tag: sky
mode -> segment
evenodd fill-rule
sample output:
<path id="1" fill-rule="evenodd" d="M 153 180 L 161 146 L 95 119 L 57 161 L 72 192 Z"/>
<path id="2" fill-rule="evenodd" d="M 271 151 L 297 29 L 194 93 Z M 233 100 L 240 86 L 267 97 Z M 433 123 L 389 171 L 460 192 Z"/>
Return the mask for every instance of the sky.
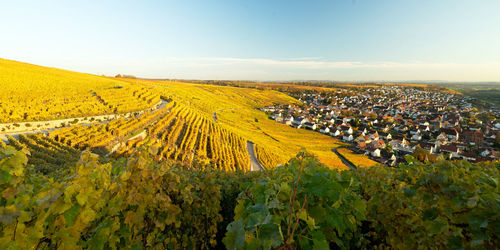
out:
<path id="1" fill-rule="evenodd" d="M 0 58 L 9 59 L 100 75 L 128 74 L 149 78 L 271 80 L 395 81 L 430 80 L 463 81 L 500 81 L 500 0 L 418 0 L 337 0 L 319 1 L 243 0 L 115 1 L 110 0 L 90 1 L 0 1 Z"/>

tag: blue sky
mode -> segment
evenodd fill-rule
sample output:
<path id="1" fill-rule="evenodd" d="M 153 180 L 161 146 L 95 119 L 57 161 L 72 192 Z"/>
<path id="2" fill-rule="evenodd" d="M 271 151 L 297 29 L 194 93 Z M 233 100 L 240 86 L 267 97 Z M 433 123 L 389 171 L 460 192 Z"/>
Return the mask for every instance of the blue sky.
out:
<path id="1" fill-rule="evenodd" d="M 395 0 L 279 1 L 275 0 L 255 1 L 197 1 L 183 0 L 176 1 L 0 1 L 0 57 L 84 72 L 111 75 L 123 73 L 146 77 L 204 79 L 301 80 L 405 80 L 500 81 L 500 0 L 469 1 L 453 0 Z"/>

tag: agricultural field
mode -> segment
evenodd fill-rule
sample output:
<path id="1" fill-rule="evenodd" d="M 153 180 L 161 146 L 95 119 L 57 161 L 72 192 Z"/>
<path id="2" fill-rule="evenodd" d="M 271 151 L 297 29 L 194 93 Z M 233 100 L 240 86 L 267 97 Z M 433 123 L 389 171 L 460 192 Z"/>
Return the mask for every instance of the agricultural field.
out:
<path id="1" fill-rule="evenodd" d="M 44 67 L 6 60 L 0 60 L 1 80 L 7 83 L 1 86 L 7 94 L 0 97 L 0 108 L 4 111 L 0 115 L 0 121 L 7 122 L 48 120 L 56 118 L 126 112 L 144 110 L 158 104 L 163 99 L 168 104 L 159 110 L 153 109 L 140 115 L 132 115 L 108 121 L 103 121 L 91 124 L 78 124 L 56 129 L 50 133 L 51 140 L 78 150 L 90 149 L 96 153 L 118 157 L 129 157 L 139 147 L 151 148 L 155 153 L 158 161 L 171 160 L 194 166 L 201 164 L 211 164 L 217 168 L 230 171 L 241 170 L 248 171 L 250 164 L 247 141 L 255 142 L 256 148 L 256 158 L 267 168 L 285 164 L 288 160 L 302 150 L 306 150 L 319 158 L 321 162 L 334 169 L 343 169 L 347 168 L 331 149 L 345 144 L 334 138 L 310 131 L 295 129 L 283 124 L 278 124 L 271 120 L 258 108 L 275 104 L 292 104 L 301 105 L 299 101 L 287 95 L 272 89 L 272 86 L 247 88 L 169 81 L 103 77 Z M 322 87 L 291 85 L 287 87 L 318 89 Z M 364 156 L 357 156 L 361 159 L 369 159 Z M 19 85 L 26 86 L 21 89 Z"/>
<path id="2" fill-rule="evenodd" d="M 294 156 L 302 149 L 317 155 L 322 162 L 333 168 L 343 169 L 347 168 L 330 149 L 346 145 L 337 139 L 307 130 L 298 130 L 283 124 L 279 124 L 269 119 L 266 114 L 257 108 L 274 104 L 301 104 L 298 100 L 277 91 L 242 88 L 237 87 L 182 83 L 181 82 L 161 81 L 128 80 L 132 82 L 148 83 L 158 86 L 165 86 L 164 98 L 174 100 L 201 111 L 205 116 L 215 120 L 217 124 L 253 142 L 258 146 L 276 155 L 278 164 L 284 164 L 289 158 Z"/>
<path id="3" fill-rule="evenodd" d="M 160 101 L 160 96 L 155 92 L 154 87 L 128 83 L 109 78 L 40 66 L 8 60 L 0 59 L 0 102 L 0 123 L 52 120 L 57 119 L 121 113 L 145 109 L 152 106 Z"/>

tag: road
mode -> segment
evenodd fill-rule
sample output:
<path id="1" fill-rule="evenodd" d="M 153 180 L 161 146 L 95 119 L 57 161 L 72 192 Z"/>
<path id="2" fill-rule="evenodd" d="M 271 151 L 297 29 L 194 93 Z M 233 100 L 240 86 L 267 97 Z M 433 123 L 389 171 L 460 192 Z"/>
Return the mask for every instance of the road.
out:
<path id="1" fill-rule="evenodd" d="M 251 171 L 260 171 L 264 170 L 264 169 L 258 160 L 255 154 L 254 145 L 254 143 L 250 141 L 247 141 L 247 149 L 250 156 L 251 164 Z"/>
<path id="2" fill-rule="evenodd" d="M 337 148 L 333 148 L 332 150 L 341 160 L 345 165 L 352 169 L 356 169 L 356 166 L 355 166 L 350 162 L 343 156 L 339 153 L 337 152 Z"/>

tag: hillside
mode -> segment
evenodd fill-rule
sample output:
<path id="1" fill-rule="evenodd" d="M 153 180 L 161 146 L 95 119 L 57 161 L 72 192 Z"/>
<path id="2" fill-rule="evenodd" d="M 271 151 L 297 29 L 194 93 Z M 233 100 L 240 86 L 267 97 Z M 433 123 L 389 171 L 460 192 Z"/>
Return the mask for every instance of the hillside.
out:
<path id="1" fill-rule="evenodd" d="M 335 168 L 347 168 L 331 149 L 345 144 L 336 139 L 312 131 L 295 129 L 283 124 L 279 124 L 268 118 L 265 113 L 257 109 L 267 105 L 276 104 L 299 104 L 299 101 L 285 94 L 272 90 L 263 90 L 222 86 L 193 84 L 167 81 L 133 80 L 129 80 L 129 82 L 149 84 L 163 88 L 162 96 L 174 100 L 199 111 L 201 115 L 216 122 L 216 124 L 253 142 L 261 149 L 262 155 L 266 154 L 271 155 L 274 160 L 274 164 L 266 163 L 265 156 L 259 157 L 265 166 L 273 166 L 284 163 L 302 148 L 306 149 L 310 152 L 316 154 L 322 162 Z"/>
<path id="2" fill-rule="evenodd" d="M 103 77 L 64 70 L 39 66 L 5 59 L 0 59 L 0 114 L 0 123 L 35 121 L 47 120 L 127 112 L 145 109 L 152 106 L 160 100 L 158 95 L 150 91 L 150 88 L 144 86 L 131 84 Z"/>
<path id="3" fill-rule="evenodd" d="M 5 94 L 0 98 L 0 106 L 4 111 L 0 117 L 0 121 L 12 123 L 3 127 L 13 129 L 14 124 L 18 126 L 15 133 L 22 133 L 44 129 L 48 120 L 72 117 L 84 117 L 76 121 L 54 122 L 56 127 L 49 127 L 49 137 L 57 142 L 78 150 L 90 149 L 94 152 L 115 157 L 126 157 L 141 147 L 149 148 L 155 152 L 157 161 L 171 160 L 194 166 L 199 163 L 212 164 L 220 169 L 233 171 L 238 169 L 248 171 L 250 167 L 250 149 L 260 164 L 265 168 L 275 167 L 284 163 L 302 149 L 317 155 L 322 162 L 333 168 L 346 169 L 347 167 L 331 149 L 345 145 L 337 139 L 307 130 L 298 130 L 271 120 L 259 108 L 275 104 L 301 104 L 296 99 L 275 90 L 269 90 L 177 82 L 103 77 L 1 59 L 0 66 L 2 87 Z M 106 120 L 96 119 L 98 114 L 123 114 L 138 110 L 144 112 L 105 118 Z M 31 144 L 24 145 L 34 151 L 40 150 Z M 156 106 L 161 97 L 164 101 L 162 105 Z M 15 134 L 2 134 L 4 138 Z M 47 121 L 41 124 L 33 121 Z M 10 137 L 11 144 L 16 139 Z M 18 125 L 21 121 L 27 122 Z"/>

